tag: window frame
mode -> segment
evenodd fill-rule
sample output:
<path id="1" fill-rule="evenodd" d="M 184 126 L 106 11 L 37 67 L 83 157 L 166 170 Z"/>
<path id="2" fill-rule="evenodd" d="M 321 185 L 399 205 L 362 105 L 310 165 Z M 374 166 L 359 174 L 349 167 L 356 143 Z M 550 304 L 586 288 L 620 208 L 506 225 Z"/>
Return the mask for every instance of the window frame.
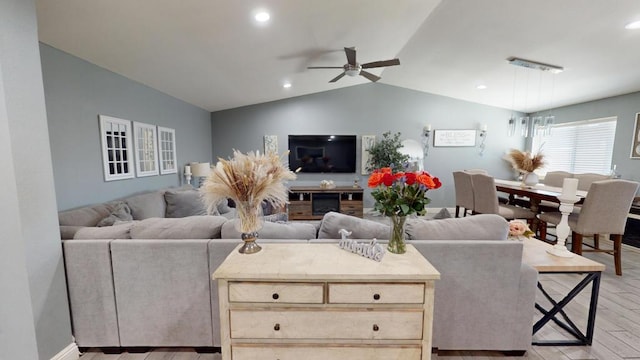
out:
<path id="1" fill-rule="evenodd" d="M 132 130 L 131 121 L 104 115 L 99 115 L 99 122 L 102 153 L 104 177 L 104 181 L 112 181 L 117 180 L 130 179 L 135 177 L 134 170 L 134 159 L 132 149 Z M 108 134 L 113 131 L 113 125 L 120 127 L 124 127 L 124 135 L 120 134 Z M 113 144 L 113 137 L 118 138 L 119 145 L 122 145 L 122 140 L 124 140 L 124 148 L 120 147 L 108 147 Z M 127 171 L 111 171 L 111 164 L 116 165 L 119 163 L 123 165 L 121 168 Z M 117 155 L 110 159 L 109 156 L 111 154 Z M 120 160 L 116 160 L 118 153 L 120 156 Z M 108 138 L 112 137 L 111 142 Z M 123 132 L 118 129 L 119 133 Z M 113 168 L 117 170 L 117 166 Z"/>

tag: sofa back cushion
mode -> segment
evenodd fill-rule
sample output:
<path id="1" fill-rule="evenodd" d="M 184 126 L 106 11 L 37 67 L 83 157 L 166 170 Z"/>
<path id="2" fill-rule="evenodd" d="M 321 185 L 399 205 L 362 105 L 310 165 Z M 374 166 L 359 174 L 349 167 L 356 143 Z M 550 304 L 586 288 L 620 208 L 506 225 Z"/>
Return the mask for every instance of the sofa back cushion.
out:
<path id="1" fill-rule="evenodd" d="M 100 204 L 59 212 L 58 216 L 59 218 L 59 225 L 64 226 L 96 226 L 101 220 L 109 215 L 117 203 L 103 203 L 105 204 Z"/>
<path id="2" fill-rule="evenodd" d="M 131 229 L 131 239 L 207 239 L 220 238 L 222 225 L 228 220 L 220 216 L 206 216 L 193 216 L 182 218 L 150 218 L 134 223 Z"/>
<path id="3" fill-rule="evenodd" d="M 351 232 L 350 238 L 355 239 L 388 239 L 390 234 L 390 229 L 389 225 L 384 224 L 374 221 L 360 218 L 335 212 L 329 212 L 324 215 L 318 233 L 318 239 L 340 239 L 339 230 L 344 229 Z"/>
<path id="4" fill-rule="evenodd" d="M 129 197 L 123 200 L 128 204 L 134 220 L 141 220 L 151 218 L 161 218 L 165 217 L 166 209 L 166 205 L 163 191 L 154 191 L 147 193 L 141 194 Z"/>
<path id="5" fill-rule="evenodd" d="M 491 214 L 481 214 L 467 217 L 436 220 L 426 220 L 415 218 L 411 218 L 407 219 L 405 230 L 409 240 L 506 240 L 508 235 L 509 226 L 507 221 L 499 215 Z"/>
<path id="6" fill-rule="evenodd" d="M 87 240 L 92 239 L 131 239 L 130 232 L 134 222 L 125 222 L 111 226 L 99 227 L 84 227 L 77 230 L 74 235 L 73 239 L 83 239 Z"/>
<path id="7" fill-rule="evenodd" d="M 164 194 L 166 205 L 166 218 L 178 218 L 201 215 L 206 215 L 206 209 L 198 190 L 167 190 Z M 210 215 L 218 215 L 217 210 Z"/>
<path id="8" fill-rule="evenodd" d="M 315 239 L 316 235 L 316 228 L 312 224 L 306 223 L 281 223 L 265 221 L 263 227 L 258 232 L 258 239 L 297 239 L 304 240 Z M 221 238 L 226 239 L 241 239 L 241 234 L 236 228 L 236 223 L 240 220 L 234 219 L 226 222 L 222 227 Z"/>

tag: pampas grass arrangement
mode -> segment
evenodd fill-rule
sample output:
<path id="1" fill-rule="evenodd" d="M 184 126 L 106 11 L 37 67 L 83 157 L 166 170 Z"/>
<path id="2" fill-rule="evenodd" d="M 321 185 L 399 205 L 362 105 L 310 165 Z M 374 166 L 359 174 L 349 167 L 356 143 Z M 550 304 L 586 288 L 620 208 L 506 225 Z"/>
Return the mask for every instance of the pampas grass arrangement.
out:
<path id="1" fill-rule="evenodd" d="M 228 160 L 219 159 L 215 167 L 206 179 L 200 190 L 208 212 L 211 213 L 218 203 L 231 198 L 235 203 L 241 225 L 239 230 L 244 233 L 256 232 L 260 227 L 261 223 L 260 215 L 262 202 L 266 201 L 276 208 L 284 206 L 288 201 L 288 190 L 285 185 L 285 181 L 294 180 L 296 176 L 283 161 L 286 153 L 281 157 L 276 154 L 263 154 L 251 152 L 245 154 L 234 149 L 233 157 Z"/>
<path id="2" fill-rule="evenodd" d="M 522 173 L 531 173 L 545 165 L 544 159 L 544 155 L 540 152 L 532 156 L 532 154 L 528 152 L 523 152 L 519 150 L 515 149 L 511 149 L 508 154 L 506 158 L 512 165 L 514 169 L 515 169 Z"/>

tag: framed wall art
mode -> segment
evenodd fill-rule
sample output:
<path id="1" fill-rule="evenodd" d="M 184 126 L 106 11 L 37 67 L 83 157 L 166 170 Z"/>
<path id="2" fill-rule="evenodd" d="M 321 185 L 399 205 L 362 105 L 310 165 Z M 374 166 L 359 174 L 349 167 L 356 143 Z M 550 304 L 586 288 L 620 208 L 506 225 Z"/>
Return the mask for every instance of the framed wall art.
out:
<path id="1" fill-rule="evenodd" d="M 361 174 L 366 175 L 370 173 L 367 170 L 369 159 L 369 150 L 375 143 L 375 135 L 362 135 L 361 152 Z"/>
<path id="2" fill-rule="evenodd" d="M 277 135 L 264 135 L 264 154 L 277 154 L 278 152 L 278 146 Z"/>
<path id="3" fill-rule="evenodd" d="M 634 128 L 633 135 L 631 151 L 631 156 L 629 156 L 633 159 L 640 159 L 640 113 L 637 113 L 636 115 Z"/>
<path id="4" fill-rule="evenodd" d="M 476 146 L 476 136 L 477 138 L 476 130 L 434 130 L 434 147 L 472 147 Z"/>
<path id="5" fill-rule="evenodd" d="M 136 159 L 136 172 L 138 177 L 159 175 L 158 162 L 158 156 L 157 133 L 156 127 L 157 126 L 139 122 L 133 122 L 134 138 L 134 144 Z"/>
<path id="6" fill-rule="evenodd" d="M 158 126 L 157 130 L 159 139 L 158 145 L 160 168 L 160 175 L 177 173 L 177 157 L 176 150 L 175 129 Z"/>
<path id="7" fill-rule="evenodd" d="M 134 178 L 132 143 L 131 121 L 103 115 L 99 115 L 104 175 L 105 181 L 109 181 Z"/>

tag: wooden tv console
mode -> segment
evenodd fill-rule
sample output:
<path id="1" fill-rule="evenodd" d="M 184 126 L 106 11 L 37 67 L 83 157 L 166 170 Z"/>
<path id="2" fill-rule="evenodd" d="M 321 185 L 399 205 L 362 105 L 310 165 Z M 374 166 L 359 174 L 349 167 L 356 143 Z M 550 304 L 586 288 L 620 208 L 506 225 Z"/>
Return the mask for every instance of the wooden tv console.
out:
<path id="1" fill-rule="evenodd" d="M 328 189 L 317 186 L 311 186 L 307 187 L 294 187 L 290 188 L 289 201 L 289 211 L 288 215 L 290 220 L 317 220 L 322 219 L 325 213 L 332 211 L 359 217 L 363 217 L 363 189 L 359 187 L 337 187 Z"/>

